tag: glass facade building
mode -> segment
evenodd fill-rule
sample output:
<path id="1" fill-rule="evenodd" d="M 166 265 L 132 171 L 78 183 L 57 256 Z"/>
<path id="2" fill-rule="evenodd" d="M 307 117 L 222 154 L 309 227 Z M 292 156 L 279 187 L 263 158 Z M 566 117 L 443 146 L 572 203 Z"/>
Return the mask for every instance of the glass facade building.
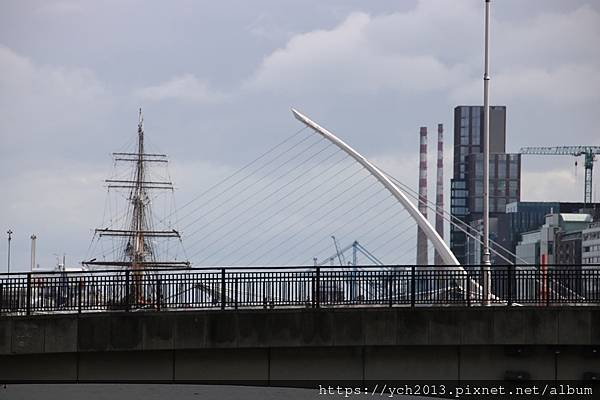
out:
<path id="1" fill-rule="evenodd" d="M 483 106 L 456 106 L 454 112 L 453 177 L 451 181 L 451 214 L 462 221 L 466 226 L 470 226 L 475 221 L 481 218 L 483 205 L 483 110 Z M 503 213 L 506 203 L 520 199 L 520 156 L 516 154 L 507 155 L 505 151 L 506 133 L 506 106 L 490 106 L 490 213 Z M 461 264 L 469 264 L 467 235 L 457 227 L 451 224 L 450 241 L 452 250 Z"/>
<path id="2" fill-rule="evenodd" d="M 491 154 L 489 166 L 489 209 L 491 214 L 506 213 L 506 204 L 520 200 L 520 177 L 521 154 Z M 467 160 L 469 175 L 469 179 L 467 187 L 470 194 L 468 207 L 471 215 L 471 220 L 481 218 L 483 210 L 483 153 L 468 155 Z"/>

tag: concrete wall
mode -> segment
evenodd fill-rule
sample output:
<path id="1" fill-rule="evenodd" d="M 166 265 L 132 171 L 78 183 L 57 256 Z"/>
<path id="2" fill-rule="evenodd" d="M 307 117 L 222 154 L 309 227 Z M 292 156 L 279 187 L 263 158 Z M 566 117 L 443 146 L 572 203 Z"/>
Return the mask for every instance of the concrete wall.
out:
<path id="1" fill-rule="evenodd" d="M 236 380 L 269 381 L 295 379 L 319 380 L 334 379 L 362 380 L 379 379 L 503 379 L 508 371 L 526 371 L 534 379 L 581 379 L 585 372 L 600 374 L 600 308 L 586 307 L 562 308 L 418 308 L 384 308 L 197 311 L 170 313 L 108 313 L 0 318 L 0 380 L 126 381 L 130 380 L 187 381 Z"/>

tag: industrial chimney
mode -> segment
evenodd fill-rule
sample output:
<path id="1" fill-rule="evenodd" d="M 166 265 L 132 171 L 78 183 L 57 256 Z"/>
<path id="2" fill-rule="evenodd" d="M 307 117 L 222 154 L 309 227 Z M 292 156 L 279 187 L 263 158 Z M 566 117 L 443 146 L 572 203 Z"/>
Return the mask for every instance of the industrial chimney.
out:
<path id="1" fill-rule="evenodd" d="M 438 133 L 437 156 L 437 169 L 436 192 L 436 211 L 435 228 L 437 232 L 442 239 L 444 238 L 444 225 L 443 210 L 444 206 L 443 167 L 443 124 L 438 124 Z M 434 257 L 434 265 L 443 265 L 444 263 L 440 255 L 437 250 L 435 250 Z"/>
<path id="2" fill-rule="evenodd" d="M 422 215 L 427 219 L 427 127 L 420 127 L 420 146 L 419 169 L 419 201 L 418 208 Z M 416 265 L 428 265 L 428 258 L 427 249 L 428 247 L 427 238 L 423 230 L 419 226 L 417 234 L 417 250 Z"/>
<path id="3" fill-rule="evenodd" d="M 31 240 L 31 271 L 34 271 L 35 267 L 36 257 L 36 242 L 37 236 L 34 234 L 32 234 L 30 238 Z"/>

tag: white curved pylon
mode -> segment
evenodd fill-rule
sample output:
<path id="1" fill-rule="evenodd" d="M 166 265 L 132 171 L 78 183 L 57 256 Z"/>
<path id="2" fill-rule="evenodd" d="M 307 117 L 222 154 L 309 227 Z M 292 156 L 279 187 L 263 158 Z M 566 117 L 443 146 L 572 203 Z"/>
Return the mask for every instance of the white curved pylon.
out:
<path id="1" fill-rule="evenodd" d="M 428 221 L 423 216 L 416 207 L 392 181 L 375 166 L 363 156 L 333 134 L 293 108 L 292 109 L 293 115 L 301 122 L 309 127 L 341 149 L 354 159 L 365 168 L 401 203 L 423 231 L 441 256 L 444 263 L 451 266 L 460 266 L 460 264 L 450 249 Z"/>

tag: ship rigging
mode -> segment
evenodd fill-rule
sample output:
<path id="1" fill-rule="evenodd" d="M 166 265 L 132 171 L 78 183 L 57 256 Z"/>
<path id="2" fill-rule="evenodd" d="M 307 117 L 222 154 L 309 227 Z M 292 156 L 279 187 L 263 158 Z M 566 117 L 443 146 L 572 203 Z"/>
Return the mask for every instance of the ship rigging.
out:
<path id="1" fill-rule="evenodd" d="M 180 233 L 174 229 L 168 229 L 158 230 L 154 229 L 151 191 L 174 191 L 173 184 L 168 180 L 157 180 L 150 177 L 148 172 L 151 165 L 168 163 L 167 154 L 147 153 L 145 148 L 143 118 L 140 108 L 137 135 L 137 149 L 132 152 L 113 152 L 114 163 L 131 163 L 133 167 L 128 179 L 105 179 L 108 190 L 128 190 L 128 208 L 125 215 L 129 217 L 120 229 L 116 229 L 111 226 L 103 228 L 96 229 L 92 240 L 110 237 L 120 242 L 119 251 L 114 260 L 110 260 L 94 258 L 83 262 L 83 266 L 92 267 L 120 268 L 133 271 L 137 275 L 148 269 L 159 268 L 185 268 L 190 267 L 189 261 L 179 261 L 162 257 L 158 252 L 156 241 L 160 239 L 176 239 L 183 249 Z"/>

